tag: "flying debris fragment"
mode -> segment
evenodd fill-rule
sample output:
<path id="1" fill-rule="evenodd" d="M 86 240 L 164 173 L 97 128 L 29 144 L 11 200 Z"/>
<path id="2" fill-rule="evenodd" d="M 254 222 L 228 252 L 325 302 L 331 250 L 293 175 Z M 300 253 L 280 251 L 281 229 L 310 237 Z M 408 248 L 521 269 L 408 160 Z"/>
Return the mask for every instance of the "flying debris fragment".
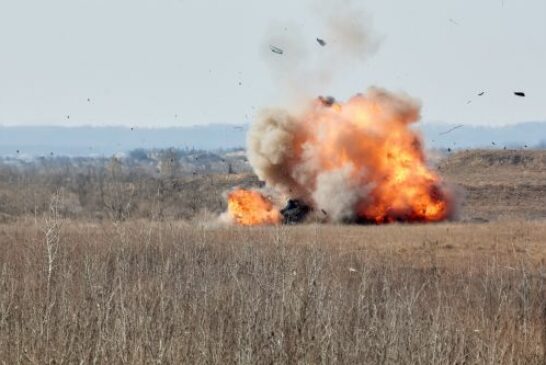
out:
<path id="1" fill-rule="evenodd" d="M 521 97 L 525 97 L 527 95 L 523 92 L 514 92 L 514 95 Z"/>
<path id="2" fill-rule="evenodd" d="M 334 97 L 330 96 L 325 96 L 327 97 L 321 96 L 318 97 L 318 98 L 324 106 L 328 106 L 328 107 L 333 105 L 336 101 Z"/>
<path id="3" fill-rule="evenodd" d="M 449 129 L 449 130 L 443 132 L 439 134 L 440 136 L 443 135 L 450 133 L 455 130 L 460 128 L 464 126 L 464 125 L 461 124 Z"/>
<path id="4" fill-rule="evenodd" d="M 320 46 L 324 47 L 327 43 L 322 39 L 318 38 L 316 38 L 316 40 Z"/>
<path id="5" fill-rule="evenodd" d="M 479 93 L 478 92 L 478 96 L 482 96 L 486 93 L 483 91 Z"/>
<path id="6" fill-rule="evenodd" d="M 270 50 L 274 53 L 281 55 L 284 53 L 283 49 L 277 47 L 272 45 L 270 45 Z"/>

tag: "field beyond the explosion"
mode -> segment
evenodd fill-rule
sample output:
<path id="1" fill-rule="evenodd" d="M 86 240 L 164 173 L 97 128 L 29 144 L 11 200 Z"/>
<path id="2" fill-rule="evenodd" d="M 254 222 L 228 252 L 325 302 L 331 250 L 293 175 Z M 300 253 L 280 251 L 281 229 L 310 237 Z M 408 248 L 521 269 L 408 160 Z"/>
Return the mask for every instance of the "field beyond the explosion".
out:
<path id="1" fill-rule="evenodd" d="M 407 364 L 411 363 L 464 364 L 545 364 L 546 356 L 546 151 L 470 151 L 458 153 L 435 163 L 441 175 L 464 196 L 457 221 L 426 225 L 406 224 L 355 226 L 308 224 L 298 226 L 234 227 L 218 225 L 213 218 L 226 207 L 221 194 L 232 186 L 256 187 L 260 183 L 250 174 L 196 176 L 165 181 L 150 178 L 135 180 L 134 174 L 110 177 L 92 171 L 86 180 L 68 168 L 37 174 L 0 171 L 0 363 L 43 364 L 95 363 L 100 364 L 321 364 Z"/>

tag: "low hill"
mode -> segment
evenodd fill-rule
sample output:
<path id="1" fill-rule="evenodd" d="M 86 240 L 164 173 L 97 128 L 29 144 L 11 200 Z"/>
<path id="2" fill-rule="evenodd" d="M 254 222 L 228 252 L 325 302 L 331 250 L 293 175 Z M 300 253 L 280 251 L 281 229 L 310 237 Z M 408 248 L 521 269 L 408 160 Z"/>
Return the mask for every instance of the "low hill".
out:
<path id="1" fill-rule="evenodd" d="M 546 218 L 546 150 L 471 150 L 455 153 L 440 163 L 437 168 L 447 181 L 457 186 L 463 201 L 460 211 L 462 219 L 469 220 L 514 219 L 513 218 L 529 219 Z"/>

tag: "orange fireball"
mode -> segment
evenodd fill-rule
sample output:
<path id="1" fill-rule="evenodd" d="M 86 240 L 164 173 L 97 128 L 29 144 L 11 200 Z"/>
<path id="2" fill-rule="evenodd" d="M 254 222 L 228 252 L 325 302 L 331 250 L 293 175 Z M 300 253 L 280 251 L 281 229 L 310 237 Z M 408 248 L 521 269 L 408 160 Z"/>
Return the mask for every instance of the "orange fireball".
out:
<path id="1" fill-rule="evenodd" d="M 239 189 L 228 193 L 228 213 L 235 223 L 242 225 L 255 225 L 276 224 L 281 222 L 281 215 L 278 209 L 276 209 L 271 201 L 263 195 L 256 191 Z"/>
<path id="2" fill-rule="evenodd" d="M 439 176 L 427 166 L 420 137 L 410 125 L 419 119 L 419 106 L 417 102 L 404 96 L 395 95 L 379 89 L 373 89 L 366 95 L 359 94 L 345 103 L 336 103 L 330 109 L 322 103 L 317 104 L 303 116 L 301 122 L 306 138 L 295 140 L 297 145 L 293 146 L 294 150 L 303 150 L 318 162 L 313 166 L 314 184 L 307 187 L 310 195 L 315 197 L 314 205 L 324 209 L 322 205 L 330 203 L 325 199 L 317 199 L 317 194 L 312 194 L 317 188 L 317 178 L 326 172 L 350 169 L 350 173 L 346 177 L 351 190 L 364 190 L 367 194 L 361 194 L 351 208 L 353 217 L 356 221 L 376 223 L 405 222 L 429 222 L 440 221 L 447 218 L 451 211 L 449 196 Z M 303 153 L 300 157 L 303 166 L 307 164 L 307 157 Z M 327 199 L 336 199 L 330 195 Z"/>
<path id="3" fill-rule="evenodd" d="M 321 98 L 297 116 L 282 110 L 267 110 L 250 128 L 248 138 L 248 158 L 258 177 L 272 187 L 291 198 L 303 200 L 317 211 L 325 212 L 329 220 L 340 222 L 382 223 L 401 222 L 436 222 L 449 218 L 453 210 L 451 194 L 438 174 L 427 165 L 420 134 L 411 126 L 420 119 L 420 103 L 404 94 L 395 94 L 379 88 L 372 88 L 366 93 L 357 95 L 344 102 L 336 102 L 330 98 Z"/>

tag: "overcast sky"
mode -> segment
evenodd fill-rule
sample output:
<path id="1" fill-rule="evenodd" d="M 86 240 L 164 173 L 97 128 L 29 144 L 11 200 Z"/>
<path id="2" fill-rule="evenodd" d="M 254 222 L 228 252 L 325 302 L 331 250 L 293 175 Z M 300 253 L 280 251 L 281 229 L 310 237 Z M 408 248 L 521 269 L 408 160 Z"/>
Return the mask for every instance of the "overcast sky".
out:
<path id="1" fill-rule="evenodd" d="M 0 0 L 0 125 L 79 125 L 178 126 L 213 123 L 250 123 L 257 109 L 294 103 L 294 93 L 305 97 L 329 93 L 341 99 L 374 85 L 405 92 L 421 100 L 424 120 L 495 125 L 546 119 L 546 0 L 380 0 L 358 1 L 358 8 L 343 1 L 168 0 Z M 337 10 L 343 15 L 353 14 L 374 45 L 361 57 L 338 56 L 340 42 L 324 20 L 337 17 Z M 270 43 L 283 49 L 284 55 L 273 54 L 269 48 Z M 526 91 L 527 98 L 514 97 L 513 91 Z M 315 37 L 324 38 L 328 45 L 321 47 Z M 326 5 L 336 4 L 338 10 Z"/>

